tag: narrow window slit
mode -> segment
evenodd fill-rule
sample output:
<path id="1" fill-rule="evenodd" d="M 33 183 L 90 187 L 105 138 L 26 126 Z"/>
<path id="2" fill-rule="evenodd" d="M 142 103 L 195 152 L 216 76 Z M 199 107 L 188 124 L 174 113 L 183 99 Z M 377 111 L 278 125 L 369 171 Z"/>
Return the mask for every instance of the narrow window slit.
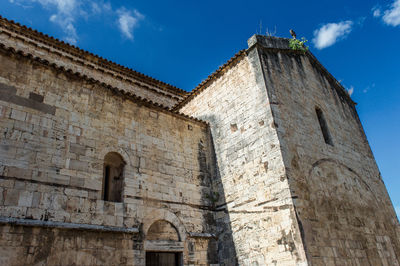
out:
<path id="1" fill-rule="evenodd" d="M 318 119 L 325 143 L 326 143 L 333 146 L 333 142 L 329 131 L 328 126 L 327 124 L 323 113 L 322 110 L 317 107 L 316 110 L 316 112 Z"/>
<path id="2" fill-rule="evenodd" d="M 109 199 L 109 178 L 110 170 L 110 166 L 106 165 L 105 168 L 104 186 L 103 200 L 108 201 Z"/>

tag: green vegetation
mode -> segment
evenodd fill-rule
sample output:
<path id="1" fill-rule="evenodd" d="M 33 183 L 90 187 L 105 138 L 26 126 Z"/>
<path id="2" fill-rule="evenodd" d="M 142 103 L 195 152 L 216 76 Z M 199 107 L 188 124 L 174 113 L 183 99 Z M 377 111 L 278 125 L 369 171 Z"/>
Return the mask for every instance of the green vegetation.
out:
<path id="1" fill-rule="evenodd" d="M 300 39 L 294 39 L 296 38 L 290 39 L 289 43 L 289 47 L 294 50 L 301 51 L 305 53 L 309 48 L 305 43 L 309 41 L 303 37 Z"/>

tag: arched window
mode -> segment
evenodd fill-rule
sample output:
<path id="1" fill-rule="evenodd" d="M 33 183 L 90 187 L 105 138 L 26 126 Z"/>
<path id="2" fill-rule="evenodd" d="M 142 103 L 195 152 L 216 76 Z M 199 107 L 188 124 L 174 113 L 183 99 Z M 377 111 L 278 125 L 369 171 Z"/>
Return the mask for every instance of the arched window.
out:
<path id="1" fill-rule="evenodd" d="M 124 175 L 124 169 L 125 163 L 121 155 L 115 152 L 110 152 L 104 157 L 103 178 L 103 184 L 102 199 L 106 201 L 118 202 L 122 202 L 123 179 Z"/>

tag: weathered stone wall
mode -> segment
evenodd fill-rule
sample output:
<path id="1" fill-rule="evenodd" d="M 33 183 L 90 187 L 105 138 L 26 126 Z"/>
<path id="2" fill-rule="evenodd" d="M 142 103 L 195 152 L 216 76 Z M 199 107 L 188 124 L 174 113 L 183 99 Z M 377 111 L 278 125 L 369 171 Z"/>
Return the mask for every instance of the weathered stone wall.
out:
<path id="1" fill-rule="evenodd" d="M 399 265 L 400 255 L 400 243 L 399 224 L 363 130 L 353 103 L 342 87 L 338 85 L 313 57 L 287 50 L 272 50 L 278 44 L 287 49 L 288 40 L 273 38 L 264 39 L 261 38 L 258 42 L 269 97 L 274 103 L 271 107 L 276 125 L 284 161 L 297 215 L 304 234 L 304 238 L 308 259 L 314 265 Z M 316 107 L 321 109 L 326 120 L 333 145 L 325 143 L 316 113 Z M 255 44 L 254 37 L 249 42 Z"/>
<path id="2" fill-rule="evenodd" d="M 140 252 L 133 250 L 138 237 L 129 234 L 111 233 L 102 233 L 87 231 L 61 230 L 48 228 L 17 226 L 2 226 L 0 229 L 0 265 L 20 266 L 23 265 L 144 265 L 136 258 L 140 256 Z"/>
<path id="3" fill-rule="evenodd" d="M 1 229 L 0 256 L 7 265 L 27 265 L 39 261 L 54 265 L 90 265 L 95 262 L 104 265 L 123 264 L 144 265 L 146 246 L 169 251 L 183 251 L 184 263 L 203 264 L 214 262 L 215 258 L 205 247 L 213 244 L 212 233 L 216 230 L 211 209 L 210 169 L 212 165 L 207 125 L 127 97 L 104 86 L 46 64 L 1 48 L 0 53 L 0 217 L 27 220 L 110 226 L 117 228 L 136 228 L 140 233 L 117 233 L 83 232 L 70 229 L 31 227 L 3 224 Z M 104 156 L 110 152 L 118 152 L 126 163 L 124 170 L 123 203 L 110 202 L 101 200 Z M 168 246 L 155 246 L 145 238 L 151 224 L 161 219 L 172 224 L 179 234 L 179 239 L 170 250 Z M 9 252 L 11 247 L 15 247 L 15 253 Z"/>
<path id="4" fill-rule="evenodd" d="M 214 182 L 216 206 L 216 216 L 218 235 L 218 252 L 220 265 L 300 265 L 306 263 L 306 259 L 287 181 L 275 124 L 271 112 L 271 105 L 276 104 L 268 98 L 256 49 L 233 59 L 221 72 L 217 72 L 209 81 L 205 83 L 193 99 L 181 107 L 180 111 L 209 122 L 211 130 L 217 162 L 217 173 Z"/>
<path id="5" fill-rule="evenodd" d="M 186 114 L 208 121 L 211 125 L 172 112 L 161 106 L 172 107 L 187 94 L 178 89 L 135 72 L 0 18 L 0 265 L 145 265 L 146 251 L 181 252 L 183 264 L 200 265 L 219 263 L 223 265 L 400 265 L 400 231 L 399 224 L 356 112 L 354 104 L 344 90 L 312 55 L 289 50 L 287 39 L 255 36 L 249 40 L 249 50 L 240 53 L 203 83 L 192 95 L 175 107 Z M 122 177 L 122 202 L 103 201 L 105 162 L 111 167 L 112 184 L 120 190 Z M 315 108 L 322 110 L 332 140 L 330 145 L 324 141 Z M 112 199 L 119 201 L 119 193 L 110 193 Z"/>
<path id="6" fill-rule="evenodd" d="M 47 37 L 37 32 L 30 30 L 25 27 L 8 22 L 6 19 L 0 17 L 0 44 L 6 47 L 25 54 L 29 54 L 33 57 L 39 58 L 47 63 L 56 65 L 72 72 L 76 72 L 83 76 L 94 79 L 111 86 L 133 93 L 137 96 L 163 105 L 169 107 L 175 105 L 185 94 L 185 92 L 162 82 L 153 79 L 144 75 L 115 64 L 89 53 Z"/>

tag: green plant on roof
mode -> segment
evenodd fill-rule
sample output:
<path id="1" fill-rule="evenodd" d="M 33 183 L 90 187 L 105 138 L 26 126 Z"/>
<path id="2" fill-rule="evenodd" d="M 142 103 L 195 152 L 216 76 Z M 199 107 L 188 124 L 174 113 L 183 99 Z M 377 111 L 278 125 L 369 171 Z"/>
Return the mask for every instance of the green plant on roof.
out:
<path id="1" fill-rule="evenodd" d="M 289 43 L 289 47 L 293 50 L 300 51 L 305 53 L 309 48 L 305 43 L 309 41 L 303 37 L 300 39 L 295 39 L 297 38 L 290 39 Z"/>

